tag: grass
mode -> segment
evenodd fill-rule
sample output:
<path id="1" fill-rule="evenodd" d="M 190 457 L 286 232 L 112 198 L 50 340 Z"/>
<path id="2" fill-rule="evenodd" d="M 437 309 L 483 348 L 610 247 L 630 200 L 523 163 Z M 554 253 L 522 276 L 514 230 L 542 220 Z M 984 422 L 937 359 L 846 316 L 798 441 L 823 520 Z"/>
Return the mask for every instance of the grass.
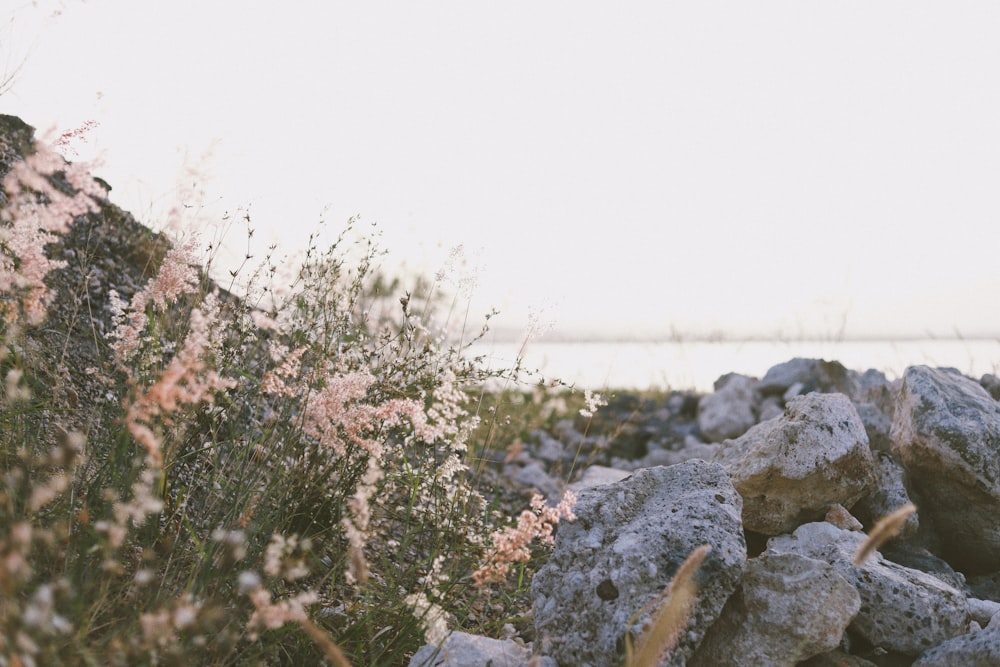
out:
<path id="1" fill-rule="evenodd" d="M 134 245 L 107 240 L 127 224 L 86 175 L 40 147 L 4 179 L 7 198 L 0 230 L 0 377 L 0 665 L 205 665 L 403 665 L 417 648 L 457 628 L 496 636 L 507 622 L 524 623 L 529 575 L 546 549 L 534 545 L 505 581 L 477 588 L 472 577 L 526 502 L 492 491 L 482 452 L 506 447 L 583 403 L 576 392 L 520 385 L 517 368 L 488 372 L 462 352 L 486 327 L 469 332 L 437 281 L 419 281 L 408 291 L 379 272 L 379 247 L 355 222 L 324 251 L 311 242 L 300 268 L 286 280 L 271 254 L 255 269 L 234 271 L 229 292 L 210 280 L 211 260 L 191 237 L 167 246 L 151 235 Z M 505 380 L 509 391 L 487 392 L 485 385 Z M 238 280 L 242 298 L 231 295 Z"/>

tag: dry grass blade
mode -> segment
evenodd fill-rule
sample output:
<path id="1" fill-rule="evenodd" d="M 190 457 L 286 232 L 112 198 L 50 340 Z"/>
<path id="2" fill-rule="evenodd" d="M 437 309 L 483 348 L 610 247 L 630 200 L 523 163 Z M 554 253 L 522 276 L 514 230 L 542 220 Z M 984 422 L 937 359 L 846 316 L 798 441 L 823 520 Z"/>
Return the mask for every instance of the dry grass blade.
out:
<path id="1" fill-rule="evenodd" d="M 667 597 L 666 602 L 655 615 L 649 626 L 639 639 L 634 651 L 630 641 L 626 641 L 626 663 L 628 667 L 654 667 L 659 664 L 665 654 L 673 648 L 686 625 L 697 595 L 697 586 L 693 577 L 703 563 L 711 548 L 707 543 L 694 549 L 677 571 L 670 583 L 659 596 L 641 609 L 630 621 L 630 625 L 639 617 Z"/>
<path id="2" fill-rule="evenodd" d="M 879 549 L 883 544 L 898 534 L 908 517 L 918 509 L 913 503 L 908 503 L 880 519 L 872 529 L 867 538 L 859 547 L 855 556 L 854 564 L 858 566 L 862 565 L 872 553 Z"/>
<path id="3" fill-rule="evenodd" d="M 325 655 L 335 667 L 352 667 L 351 663 L 344 654 L 337 644 L 331 640 L 323 630 L 307 619 L 301 619 L 299 624 L 321 649 Z"/>

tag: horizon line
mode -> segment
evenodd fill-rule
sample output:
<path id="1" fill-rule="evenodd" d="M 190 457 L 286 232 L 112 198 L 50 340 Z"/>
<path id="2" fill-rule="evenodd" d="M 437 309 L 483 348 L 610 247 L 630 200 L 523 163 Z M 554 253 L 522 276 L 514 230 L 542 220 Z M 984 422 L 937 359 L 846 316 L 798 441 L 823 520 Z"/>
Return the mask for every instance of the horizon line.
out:
<path id="1" fill-rule="evenodd" d="M 943 342 L 965 341 L 969 342 L 1000 341 L 1000 332 L 968 334 L 954 334 L 942 335 L 931 332 L 916 334 L 865 334 L 834 336 L 805 334 L 792 336 L 776 334 L 746 334 L 742 335 L 708 334 L 679 334 L 675 333 L 659 334 L 654 333 L 646 334 L 606 332 L 573 333 L 559 332 L 550 332 L 530 337 L 529 343 L 672 343 L 678 344 L 689 343 L 876 343 Z M 519 343 L 525 340 L 525 331 L 504 328 L 489 331 L 480 342 Z"/>

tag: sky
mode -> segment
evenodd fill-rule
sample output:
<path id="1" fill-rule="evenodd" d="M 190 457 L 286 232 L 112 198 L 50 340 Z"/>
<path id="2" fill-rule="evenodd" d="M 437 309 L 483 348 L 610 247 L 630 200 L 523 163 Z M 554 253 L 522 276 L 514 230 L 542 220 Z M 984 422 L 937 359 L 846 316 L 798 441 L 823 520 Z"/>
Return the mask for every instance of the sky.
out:
<path id="1" fill-rule="evenodd" d="M 213 234 L 223 211 L 250 210 L 257 257 L 274 241 L 290 253 L 303 248 L 321 216 L 336 231 L 353 215 L 379 226 L 387 269 L 434 274 L 457 246 L 477 283 L 470 295 L 472 320 L 495 306 L 500 327 L 521 328 L 532 318 L 562 336 L 726 336 L 831 337 L 1000 336 L 1000 4 L 992 2 L 530 2 L 248 2 L 109 0 L 0 0 L 0 68 L 17 69 L 12 88 L 0 97 L 0 110 L 55 134 L 96 120 L 77 159 L 96 160 L 94 172 L 113 185 L 112 200 L 155 228 L 178 197 L 177 183 L 194 167 L 207 200 L 204 234 Z M 246 250 L 245 232 L 237 225 L 228 231 L 227 250 L 236 262 Z"/>

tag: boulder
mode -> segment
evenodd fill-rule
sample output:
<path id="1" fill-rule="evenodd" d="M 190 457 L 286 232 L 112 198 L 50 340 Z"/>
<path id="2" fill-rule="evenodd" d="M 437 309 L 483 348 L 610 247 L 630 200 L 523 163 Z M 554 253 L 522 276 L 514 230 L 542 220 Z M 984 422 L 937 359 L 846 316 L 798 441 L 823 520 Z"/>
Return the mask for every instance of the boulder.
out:
<path id="1" fill-rule="evenodd" d="M 834 649 L 840 644 L 844 631 L 860 609 L 861 599 L 855 588 L 828 563 L 796 554 L 765 554 L 749 561 L 738 588 L 726 604 L 720 617 L 710 629 L 688 665 L 692 667 L 713 667 L 727 663 L 735 656 L 740 656 L 741 664 L 791 667 L 808 658 Z"/>
<path id="2" fill-rule="evenodd" d="M 696 575 L 699 593 L 686 629 L 672 654 L 670 664 L 685 664 L 739 582 L 746 560 L 746 544 L 741 523 L 741 500 L 722 466 L 696 459 L 673 466 L 641 469 L 625 480 L 582 491 L 575 507 L 576 520 L 558 525 L 553 553 L 532 579 L 532 592 L 536 634 L 534 645 L 536 653 L 554 658 L 561 665 L 600 667 L 620 662 L 626 631 L 638 636 L 651 613 L 632 618 L 663 591 L 687 556 L 697 547 L 707 543 L 712 549 Z"/>
<path id="3" fill-rule="evenodd" d="M 699 402 L 697 418 L 698 428 L 708 442 L 719 442 L 725 439 L 739 437 L 758 421 L 754 411 L 755 386 L 756 381 L 749 377 L 737 374 L 730 374 L 714 393 L 705 395 Z"/>
<path id="4" fill-rule="evenodd" d="M 877 551 L 859 567 L 852 563 L 858 548 L 865 538 L 863 534 L 838 528 L 828 523 L 810 523 L 799 527 L 793 534 L 776 537 L 768 541 L 766 553 L 793 553 L 825 561 L 856 588 L 861 598 L 861 608 L 850 627 L 873 646 L 913 656 L 967 631 L 969 620 L 969 607 L 964 594 L 930 575 L 886 560 Z"/>
<path id="5" fill-rule="evenodd" d="M 964 634 L 949 640 L 925 652 L 913 663 L 913 667 L 994 667 L 1000 664 L 1000 627 L 989 627 L 984 629 Z"/>
<path id="6" fill-rule="evenodd" d="M 776 535 L 792 530 L 802 523 L 822 518 L 832 505 L 840 504 L 848 508 L 872 489 L 875 481 L 874 465 L 865 430 L 850 400 L 845 395 L 814 393 L 792 399 L 782 417 L 758 424 L 738 439 L 724 442 L 716 460 L 724 464 L 743 500 L 743 521 L 746 529 L 769 535 Z"/>
<path id="7" fill-rule="evenodd" d="M 769 369 L 756 387 L 762 395 L 783 395 L 796 384 L 801 385 L 796 394 L 804 394 L 812 392 L 838 392 L 853 396 L 858 387 L 858 381 L 853 373 L 847 370 L 840 362 L 817 359 L 795 358 Z"/>
<path id="8" fill-rule="evenodd" d="M 978 383 L 952 370 L 915 366 L 905 370 L 898 398 L 892 432 L 892 450 L 908 472 L 913 485 L 924 501 L 921 511 L 931 517 L 942 540 L 942 556 L 958 569 L 971 575 L 1000 569 L 1000 461 L 1000 404 Z"/>

